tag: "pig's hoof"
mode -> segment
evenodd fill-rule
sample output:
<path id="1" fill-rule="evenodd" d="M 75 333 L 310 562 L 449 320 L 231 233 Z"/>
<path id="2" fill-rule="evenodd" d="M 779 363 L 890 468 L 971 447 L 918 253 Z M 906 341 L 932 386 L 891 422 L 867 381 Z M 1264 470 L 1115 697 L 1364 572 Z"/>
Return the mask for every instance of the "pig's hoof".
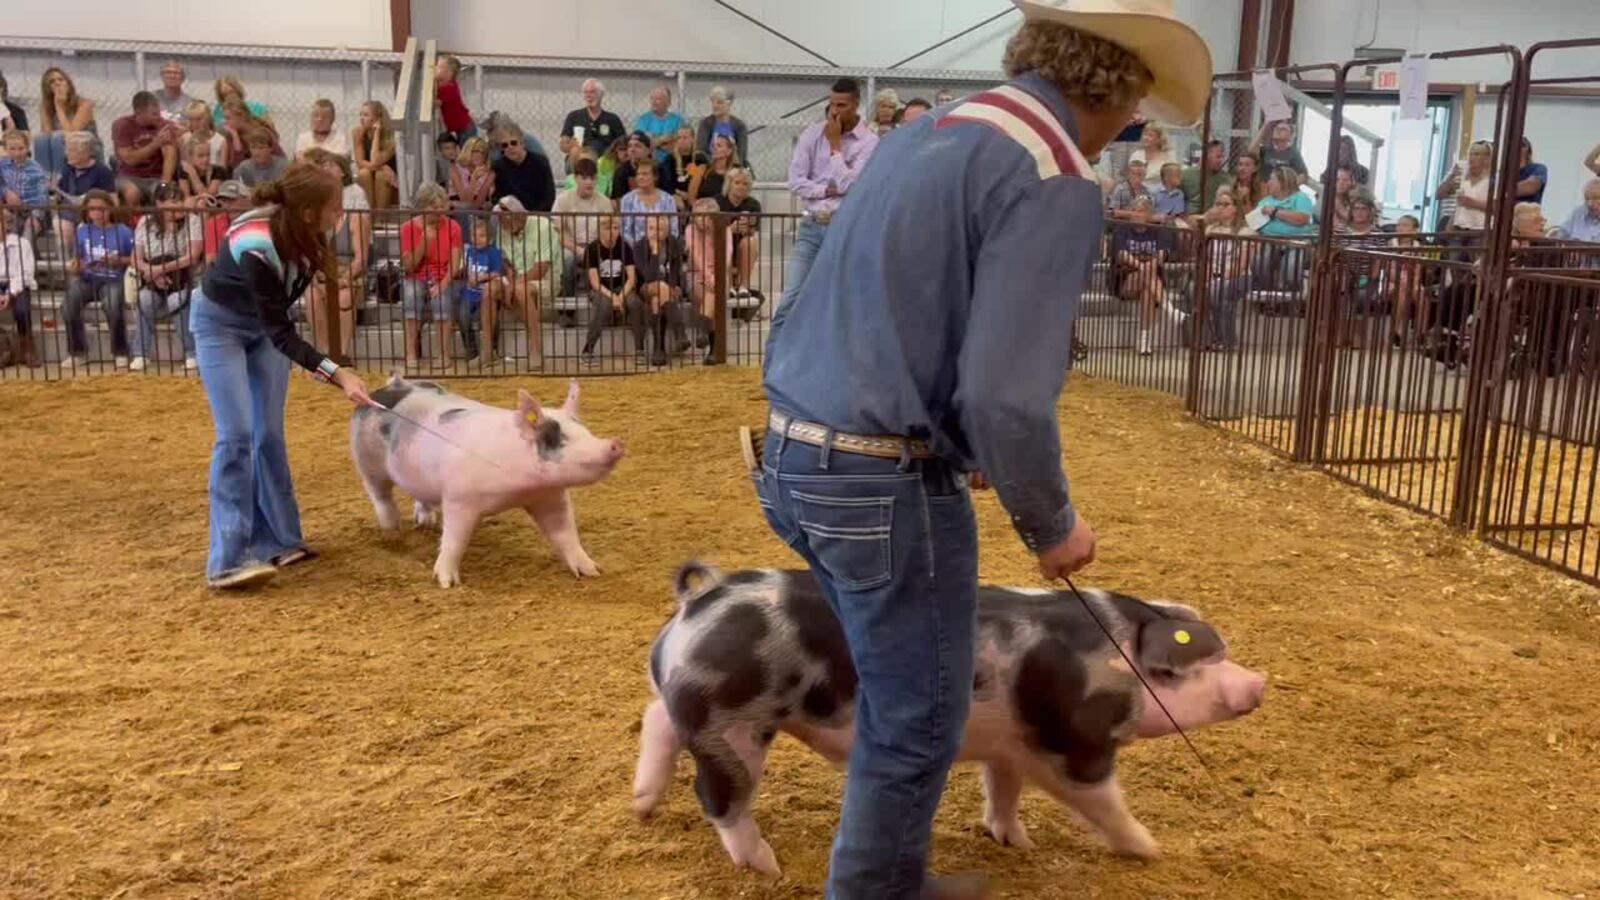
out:
<path id="1" fill-rule="evenodd" d="M 588 556 L 584 556 L 569 563 L 569 567 L 573 574 L 579 577 L 595 577 L 599 575 L 600 571 L 597 565 Z"/>
<path id="2" fill-rule="evenodd" d="M 462 583 L 458 569 L 448 568 L 437 566 L 434 569 L 434 574 L 437 581 L 442 588 L 449 588 L 460 585 Z"/>
<path id="3" fill-rule="evenodd" d="M 1032 850 L 1035 846 L 1020 819 L 1014 818 L 1008 822 L 990 820 L 985 823 L 988 832 L 1000 845 L 1013 847 L 1023 850 Z"/>
<path id="4" fill-rule="evenodd" d="M 775 854 L 770 845 L 765 839 L 760 839 L 754 851 L 748 857 L 737 862 L 767 876 L 777 877 L 781 875 L 781 870 L 776 860 Z"/>
<path id="5" fill-rule="evenodd" d="M 1111 841 L 1111 849 L 1116 853 L 1147 861 L 1157 860 L 1161 854 L 1158 844 L 1145 827 L 1141 824 L 1135 823 L 1134 828 L 1127 834 Z"/>
<path id="6" fill-rule="evenodd" d="M 633 800 L 633 808 L 636 815 L 640 820 L 648 820 L 654 813 L 662 799 L 659 794 L 649 791 L 634 794 Z"/>

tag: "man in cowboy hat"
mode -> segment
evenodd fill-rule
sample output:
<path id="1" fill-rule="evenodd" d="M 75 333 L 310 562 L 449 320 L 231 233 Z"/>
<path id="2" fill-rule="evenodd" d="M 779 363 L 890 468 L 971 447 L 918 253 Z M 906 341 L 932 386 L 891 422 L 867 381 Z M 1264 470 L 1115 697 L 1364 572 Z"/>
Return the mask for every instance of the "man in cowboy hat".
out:
<path id="1" fill-rule="evenodd" d="M 980 878 L 925 878 L 932 819 L 963 733 L 974 669 L 977 539 L 967 473 L 982 471 L 1047 580 L 1063 577 L 1093 560 L 1097 537 L 1071 503 L 1063 469 L 1056 407 L 1068 363 L 1072 325 L 1103 227 L 1101 190 L 1089 163 L 1139 109 L 1147 117 L 1187 126 L 1200 118 L 1209 93 L 1211 60 L 1202 38 L 1173 17 L 1171 0 L 1015 0 L 1026 20 L 1004 52 L 1008 84 L 963 98 L 887 135 L 832 222 L 809 275 L 773 318 L 763 378 L 771 407 L 756 483 L 770 526 L 808 562 L 843 625 L 858 675 L 856 734 L 830 866 L 828 898 L 985 897 Z"/>

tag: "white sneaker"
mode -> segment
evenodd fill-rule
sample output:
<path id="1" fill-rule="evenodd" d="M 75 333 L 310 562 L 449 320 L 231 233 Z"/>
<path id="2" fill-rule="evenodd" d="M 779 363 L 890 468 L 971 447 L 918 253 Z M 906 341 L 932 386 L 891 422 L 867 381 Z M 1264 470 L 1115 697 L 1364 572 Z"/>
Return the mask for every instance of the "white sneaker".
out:
<path id="1" fill-rule="evenodd" d="M 125 356 L 117 356 L 114 360 L 114 364 L 117 369 L 126 369 L 129 365 L 129 359 Z"/>
<path id="2" fill-rule="evenodd" d="M 71 370 L 86 365 L 87 361 L 85 357 L 77 357 L 69 356 L 62 359 L 60 363 L 61 367 L 65 370 Z"/>
<path id="3" fill-rule="evenodd" d="M 192 371 L 198 368 L 197 360 L 195 357 L 191 356 L 185 358 L 184 367 L 187 370 Z"/>
<path id="4" fill-rule="evenodd" d="M 143 371 L 147 365 L 147 360 L 143 357 L 134 357 L 128 367 L 130 371 L 136 372 Z"/>
<path id="5" fill-rule="evenodd" d="M 1150 335 L 1149 331 L 1143 329 L 1140 334 L 1138 351 L 1140 355 L 1148 355 L 1152 354 Z"/>

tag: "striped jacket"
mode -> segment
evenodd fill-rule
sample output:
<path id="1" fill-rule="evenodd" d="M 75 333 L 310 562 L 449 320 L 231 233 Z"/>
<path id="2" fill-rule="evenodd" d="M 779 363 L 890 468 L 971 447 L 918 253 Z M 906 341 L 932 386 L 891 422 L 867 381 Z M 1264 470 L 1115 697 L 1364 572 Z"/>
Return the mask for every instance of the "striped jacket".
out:
<path id="1" fill-rule="evenodd" d="M 1070 332 L 1103 226 L 1102 198 L 1095 174 L 1074 141 L 1075 123 L 1054 86 L 1031 73 L 941 108 L 885 136 L 832 222 L 808 276 L 774 314 L 765 363 L 765 384 L 771 405 L 785 413 L 851 433 L 903 435 L 930 440 L 940 456 L 962 469 L 983 469 L 1027 547 L 1038 551 L 1064 538 L 1076 521 L 1061 460 L 1057 405 L 1070 356 Z"/>

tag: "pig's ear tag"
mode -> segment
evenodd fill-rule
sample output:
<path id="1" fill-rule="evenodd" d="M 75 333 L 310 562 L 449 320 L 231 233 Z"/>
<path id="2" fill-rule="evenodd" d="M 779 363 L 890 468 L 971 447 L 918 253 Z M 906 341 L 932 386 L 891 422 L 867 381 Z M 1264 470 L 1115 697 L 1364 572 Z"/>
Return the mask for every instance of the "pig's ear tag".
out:
<path id="1" fill-rule="evenodd" d="M 528 422 L 537 424 L 539 420 L 539 413 L 535 412 L 526 413 L 526 418 Z"/>
<path id="2" fill-rule="evenodd" d="M 1185 630 L 1179 630 L 1174 633 L 1174 638 L 1179 645 L 1186 645 L 1190 643 L 1192 638 L 1189 632 Z"/>

